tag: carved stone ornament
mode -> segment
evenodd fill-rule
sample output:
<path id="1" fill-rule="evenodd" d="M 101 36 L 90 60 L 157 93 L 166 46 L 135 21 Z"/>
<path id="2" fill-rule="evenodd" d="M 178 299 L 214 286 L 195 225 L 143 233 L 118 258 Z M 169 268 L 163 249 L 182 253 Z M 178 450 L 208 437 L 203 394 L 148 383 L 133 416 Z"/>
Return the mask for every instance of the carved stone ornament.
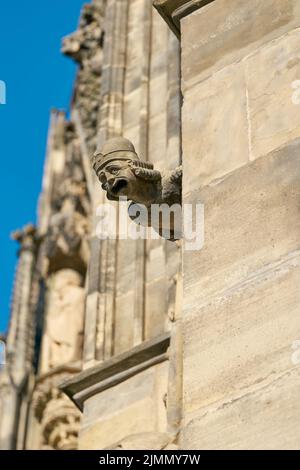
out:
<path id="1" fill-rule="evenodd" d="M 93 156 L 92 163 L 95 172 L 104 190 L 106 191 L 108 199 L 117 201 L 121 198 L 126 198 L 132 202 L 129 207 L 129 215 L 133 221 L 143 212 L 142 208 L 146 208 L 146 218 L 138 217 L 138 223 L 145 226 L 151 226 L 161 235 L 171 240 L 175 240 L 180 238 L 181 232 L 181 194 L 182 168 L 178 167 L 171 171 L 162 173 L 154 168 L 152 163 L 141 161 L 136 152 L 134 146 L 128 139 L 121 137 L 117 137 L 109 140 L 104 144 L 103 148 L 97 150 Z M 153 213 L 151 209 L 155 206 L 162 206 L 163 204 L 170 207 L 176 205 L 180 216 L 174 221 L 171 216 L 168 226 L 164 226 L 161 218 L 157 221 L 153 221 Z"/>
<path id="2" fill-rule="evenodd" d="M 73 98 L 77 115 L 82 127 L 85 137 L 86 144 L 90 153 L 94 151 L 96 147 L 96 138 L 98 125 L 99 111 L 99 90 L 101 90 L 104 34 L 104 23 L 106 0 L 99 0 L 99 1 L 84 5 L 82 10 L 80 22 L 77 31 L 65 37 L 62 44 L 62 51 L 66 56 L 70 57 L 79 64 Z"/>
<path id="3" fill-rule="evenodd" d="M 64 172 L 55 189 L 52 204 L 52 213 L 49 222 L 48 230 L 44 242 L 44 248 L 47 261 L 47 265 L 44 268 L 45 272 L 51 272 L 66 268 L 74 269 L 84 273 L 89 254 L 88 241 L 89 226 L 88 221 L 88 215 L 90 207 L 86 184 L 83 173 L 79 156 L 75 155 L 72 161 L 67 162 Z M 68 132 L 71 135 L 70 129 Z"/>
<path id="4" fill-rule="evenodd" d="M 41 450 L 73 450 L 77 449 L 78 434 L 80 426 L 80 422 L 81 416 L 79 411 L 65 395 L 59 390 L 58 386 L 61 381 L 71 376 L 73 373 L 57 369 L 57 372 L 53 371 L 52 374 L 48 374 L 40 379 L 35 388 L 32 399 L 32 405 L 36 419 L 40 422 L 42 439 Z"/>
<path id="5" fill-rule="evenodd" d="M 16 241 L 19 242 L 20 246 L 19 252 L 28 250 L 33 252 L 36 251 L 38 245 L 39 239 L 36 227 L 32 224 L 28 224 L 22 229 L 14 231 L 11 235 L 11 238 Z"/>
<path id="6" fill-rule="evenodd" d="M 105 13 L 104 2 L 100 2 L 102 3 L 84 4 L 82 11 L 79 26 L 77 31 L 65 37 L 62 43 L 62 53 L 73 58 L 73 59 L 79 63 L 90 59 L 90 57 L 94 55 L 93 51 L 97 50 L 101 52 L 101 45 L 103 38 L 103 31 L 101 27 L 102 20 Z"/>

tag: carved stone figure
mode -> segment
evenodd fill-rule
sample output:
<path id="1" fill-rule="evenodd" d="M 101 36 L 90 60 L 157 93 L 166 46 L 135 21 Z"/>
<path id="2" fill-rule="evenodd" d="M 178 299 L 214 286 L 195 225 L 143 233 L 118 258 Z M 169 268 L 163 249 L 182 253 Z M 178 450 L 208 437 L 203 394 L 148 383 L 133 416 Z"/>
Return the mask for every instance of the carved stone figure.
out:
<path id="1" fill-rule="evenodd" d="M 50 290 L 46 323 L 43 347 L 42 362 L 42 366 L 43 372 L 66 363 L 82 359 L 80 356 L 82 350 L 83 330 L 83 318 L 85 295 L 82 285 L 82 276 L 76 271 L 69 269 L 62 269 L 51 276 L 49 283 Z"/>
<path id="2" fill-rule="evenodd" d="M 64 394 L 60 391 L 58 387 L 60 383 L 73 375 L 72 372 L 62 368 L 42 377 L 37 384 L 33 392 L 32 401 L 32 405 L 35 417 L 40 424 L 41 444 L 42 450 L 73 450 L 77 449 L 78 434 L 80 425 L 80 412 Z M 74 367 L 74 373 L 79 372 Z"/>
<path id="3" fill-rule="evenodd" d="M 83 272 L 86 266 L 89 251 L 87 238 L 89 230 L 88 223 L 88 214 L 90 209 L 90 205 L 87 193 L 86 185 L 80 164 L 74 160 L 71 164 L 68 162 L 62 179 L 57 186 L 54 200 L 52 204 L 53 212 L 51 216 L 48 231 L 44 243 L 45 254 L 49 263 L 45 268 L 46 271 L 50 272 L 66 267 L 75 269 Z"/>
<path id="4" fill-rule="evenodd" d="M 101 86 L 102 74 L 103 50 L 104 27 L 105 1 L 99 1 L 84 5 L 81 15 L 79 26 L 77 30 L 63 39 L 62 48 L 62 52 L 67 56 L 72 58 L 79 66 L 74 93 L 74 100 L 76 103 L 76 109 L 79 113 L 81 123 L 84 131 L 86 144 L 90 152 L 93 152 L 96 147 L 96 137 L 98 125 L 99 105 L 99 91 Z"/>
<path id="5" fill-rule="evenodd" d="M 87 4 L 83 6 L 79 26 L 77 30 L 63 39 L 62 48 L 63 53 L 71 57 L 80 64 L 84 61 L 89 59 L 94 56 L 94 51 L 97 50 L 99 54 L 103 52 L 101 47 L 103 31 L 101 25 L 103 21 L 104 11 L 104 2 L 99 3 Z"/>
<path id="6" fill-rule="evenodd" d="M 143 221 L 139 218 L 139 223 L 153 227 L 159 233 L 163 235 L 165 230 L 169 228 L 170 234 L 168 238 L 173 239 L 180 238 L 175 236 L 180 231 L 171 221 L 169 227 L 164 227 L 161 222 L 153 223 L 153 219 L 151 209 L 154 205 L 161 205 L 165 204 L 170 207 L 174 205 L 181 206 L 181 191 L 182 169 L 181 167 L 176 168 L 175 170 L 163 173 L 154 169 L 153 164 L 148 162 L 142 162 L 139 158 L 132 143 L 128 139 L 121 137 L 117 137 L 109 140 L 104 144 L 103 148 L 96 151 L 93 157 L 92 164 L 98 178 L 103 188 L 106 191 L 108 200 L 118 200 L 123 196 L 133 202 L 129 207 L 129 213 L 132 219 L 136 219 L 133 214 L 139 212 L 139 205 L 147 208 L 147 220 Z M 176 220 L 177 225 L 181 226 L 181 221 Z"/>

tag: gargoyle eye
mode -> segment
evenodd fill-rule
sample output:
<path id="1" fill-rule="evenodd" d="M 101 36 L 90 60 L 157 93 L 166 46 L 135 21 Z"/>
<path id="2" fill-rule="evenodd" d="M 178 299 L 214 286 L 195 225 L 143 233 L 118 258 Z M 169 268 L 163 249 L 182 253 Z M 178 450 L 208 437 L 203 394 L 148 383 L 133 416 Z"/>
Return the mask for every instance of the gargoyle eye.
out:
<path id="1" fill-rule="evenodd" d="M 101 183 L 105 183 L 106 181 L 105 173 L 104 172 L 100 172 L 99 177 L 98 175 L 99 180 Z"/>
<path id="2" fill-rule="evenodd" d="M 109 173 L 114 174 L 112 175 L 117 175 L 119 172 L 121 168 L 117 167 L 109 167 L 108 169 Z"/>

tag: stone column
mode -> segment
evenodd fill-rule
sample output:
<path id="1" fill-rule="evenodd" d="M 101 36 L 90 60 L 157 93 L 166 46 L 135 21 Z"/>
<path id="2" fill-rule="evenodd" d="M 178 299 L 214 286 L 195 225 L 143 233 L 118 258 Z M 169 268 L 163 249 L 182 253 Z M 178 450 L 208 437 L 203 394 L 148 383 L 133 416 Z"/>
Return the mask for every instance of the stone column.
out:
<path id="1" fill-rule="evenodd" d="M 23 229 L 13 234 L 13 238 L 18 241 L 20 245 L 19 254 L 19 260 L 15 282 L 11 315 L 10 324 L 6 345 L 7 349 L 6 354 L 7 362 L 1 376 L 0 392 L 2 404 L 2 414 L 0 426 L 0 448 L 9 450 L 15 448 L 17 436 L 17 427 L 21 397 L 22 391 L 25 385 L 31 366 L 30 354 L 31 348 L 32 323 L 30 303 L 32 275 L 37 244 L 36 241 L 36 230 L 32 225 L 28 225 Z"/>

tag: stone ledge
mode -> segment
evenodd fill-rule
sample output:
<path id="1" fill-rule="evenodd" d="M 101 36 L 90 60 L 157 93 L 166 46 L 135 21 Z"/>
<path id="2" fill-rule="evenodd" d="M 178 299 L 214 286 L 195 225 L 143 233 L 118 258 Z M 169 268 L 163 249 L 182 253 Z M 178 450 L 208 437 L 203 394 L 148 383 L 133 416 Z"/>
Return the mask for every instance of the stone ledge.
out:
<path id="1" fill-rule="evenodd" d="M 124 353 L 123 353 L 82 372 L 74 377 L 63 382 L 59 387 L 75 404 L 82 412 L 84 403 L 87 399 L 99 393 L 124 381 L 142 371 L 152 366 L 168 359 L 167 352 L 170 342 L 170 333 L 165 334 L 143 343 Z"/>
<path id="2" fill-rule="evenodd" d="M 184 17 L 190 14 L 194 11 L 210 3 L 215 0 L 154 0 L 153 3 L 154 7 L 155 7 L 177 37 L 180 38 L 180 20 Z"/>

